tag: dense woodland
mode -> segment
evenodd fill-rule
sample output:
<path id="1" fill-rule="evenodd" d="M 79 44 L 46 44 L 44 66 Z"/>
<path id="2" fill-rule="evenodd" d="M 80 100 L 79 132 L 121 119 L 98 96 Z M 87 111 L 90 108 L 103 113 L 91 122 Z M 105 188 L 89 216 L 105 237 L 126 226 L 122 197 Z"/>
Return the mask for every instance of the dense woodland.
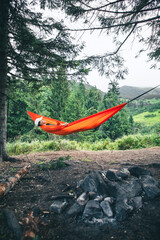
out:
<path id="1" fill-rule="evenodd" d="M 78 83 L 67 81 L 66 77 L 60 77 L 59 79 L 51 81 L 51 85 L 41 85 L 36 87 L 31 83 L 26 86 L 21 80 L 18 88 L 13 87 L 15 86 L 10 87 L 8 102 L 8 138 L 9 142 L 17 140 L 26 141 L 30 142 L 37 139 L 41 141 L 61 138 L 62 139 L 75 140 L 81 142 L 86 141 L 93 142 L 101 140 L 109 139 L 113 141 L 116 139 L 126 135 L 141 133 L 142 134 L 150 134 L 154 133 L 158 135 L 160 131 L 160 123 L 152 124 L 152 126 L 148 126 L 144 124 L 138 123 L 133 120 L 135 115 L 148 111 L 150 112 L 149 117 L 152 117 L 154 111 L 159 109 L 159 101 L 137 100 L 132 102 L 106 122 L 96 129 L 81 133 L 72 134 L 67 136 L 60 137 L 56 135 L 48 134 L 43 131 L 39 128 L 35 127 L 33 122 L 27 114 L 27 110 L 56 119 L 68 122 L 71 122 L 84 117 L 90 115 L 117 105 L 126 101 L 120 97 L 120 93 L 118 84 L 116 81 L 110 83 L 108 92 L 103 95 L 96 87 L 92 87 L 88 88 L 82 81 Z"/>

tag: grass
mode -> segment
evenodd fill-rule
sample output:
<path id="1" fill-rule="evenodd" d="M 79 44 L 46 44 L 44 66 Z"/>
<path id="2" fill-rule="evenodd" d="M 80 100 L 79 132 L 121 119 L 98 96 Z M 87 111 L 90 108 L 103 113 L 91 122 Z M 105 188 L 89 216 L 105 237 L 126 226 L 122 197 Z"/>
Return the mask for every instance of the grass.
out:
<path id="1" fill-rule="evenodd" d="M 157 134 L 147 134 L 143 135 L 139 134 L 135 134 L 137 135 L 132 135 L 124 136 L 112 142 L 109 138 L 102 140 L 96 141 L 92 143 L 86 142 L 79 142 L 67 140 L 59 139 L 61 140 L 43 141 L 34 141 L 30 143 L 26 142 L 22 142 L 18 141 L 13 143 L 7 143 L 7 151 L 10 156 L 15 155 L 25 154 L 38 152 L 66 150 L 89 150 L 93 151 L 104 150 L 119 150 L 134 149 L 151 147 L 156 146 L 160 146 L 160 136 Z M 70 156 L 68 156 L 69 160 Z"/>
<path id="2" fill-rule="evenodd" d="M 68 159 L 68 156 L 64 158 L 62 157 L 61 157 L 57 160 L 53 160 L 50 162 L 49 163 L 43 162 L 38 163 L 37 166 L 38 167 L 40 171 L 45 170 L 54 170 L 63 168 L 67 166 L 66 162 L 65 161 L 65 160 L 69 160 L 71 158 L 69 157 Z"/>
<path id="3" fill-rule="evenodd" d="M 160 123 L 160 110 L 158 110 L 151 112 L 147 112 L 141 113 L 135 116 L 134 117 L 134 121 L 140 123 L 145 124 L 147 126 L 152 126 L 158 123 Z"/>

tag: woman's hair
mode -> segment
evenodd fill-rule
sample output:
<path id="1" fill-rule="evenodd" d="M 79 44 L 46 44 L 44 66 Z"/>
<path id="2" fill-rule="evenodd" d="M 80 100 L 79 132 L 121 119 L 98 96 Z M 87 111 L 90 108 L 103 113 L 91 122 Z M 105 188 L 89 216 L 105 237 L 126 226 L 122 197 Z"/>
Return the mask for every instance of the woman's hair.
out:
<path id="1" fill-rule="evenodd" d="M 40 120 L 38 123 L 38 126 L 40 126 Z"/>

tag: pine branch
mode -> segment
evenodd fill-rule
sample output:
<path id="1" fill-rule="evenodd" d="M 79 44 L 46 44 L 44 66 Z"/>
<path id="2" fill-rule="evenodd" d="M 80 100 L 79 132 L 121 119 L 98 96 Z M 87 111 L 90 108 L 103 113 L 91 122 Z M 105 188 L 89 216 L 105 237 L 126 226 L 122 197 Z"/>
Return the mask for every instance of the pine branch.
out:
<path id="1" fill-rule="evenodd" d="M 112 11 L 108 10 L 104 9 L 106 10 L 100 9 L 106 7 L 107 7 L 111 5 L 115 5 L 114 4 L 122 1 L 116 1 L 105 5 L 100 7 L 95 8 L 90 6 L 87 4 L 81 1 L 79 1 L 80 3 L 89 8 L 90 9 L 84 9 L 84 12 L 87 12 L 96 11 L 108 13 L 119 14 L 133 14 L 141 12 L 141 13 L 144 12 L 153 11 L 159 9 L 160 9 L 160 7 L 157 6 L 153 8 L 143 9 L 139 11 L 138 12 L 133 10 L 134 11 Z M 151 3 L 152 2 L 154 1 L 152 1 L 148 2 L 145 6 L 145 7 Z"/>
<path id="2" fill-rule="evenodd" d="M 144 20 L 142 20 L 131 22 L 125 23 L 121 23 L 104 27 L 96 27 L 90 28 L 76 29 L 72 29 L 66 28 L 62 31 L 90 31 L 94 30 L 109 29 L 123 26 L 127 26 L 135 24 L 137 24 L 135 25 L 139 24 L 152 21 L 160 19 L 160 16 L 156 16 L 158 17 L 149 18 Z"/>

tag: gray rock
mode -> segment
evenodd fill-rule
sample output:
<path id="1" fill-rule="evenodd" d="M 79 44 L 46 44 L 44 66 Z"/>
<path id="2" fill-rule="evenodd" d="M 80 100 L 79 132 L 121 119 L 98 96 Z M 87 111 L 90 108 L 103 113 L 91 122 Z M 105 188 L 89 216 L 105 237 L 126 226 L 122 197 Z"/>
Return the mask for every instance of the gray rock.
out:
<path id="1" fill-rule="evenodd" d="M 22 238 L 23 233 L 22 235 L 22 230 L 21 226 L 18 221 L 16 217 L 14 212 L 11 210 L 7 208 L 6 209 L 5 207 L 4 212 L 7 222 L 8 226 L 11 230 L 13 232 L 14 236 L 17 240 L 22 240 L 23 236 Z"/>
<path id="2" fill-rule="evenodd" d="M 113 217 L 113 212 L 109 203 L 107 200 L 105 200 L 101 202 L 100 205 L 105 215 L 110 218 Z"/>
<path id="3" fill-rule="evenodd" d="M 136 197 L 135 197 L 131 199 L 130 199 L 129 203 L 133 208 L 135 211 L 140 210 L 138 209 L 142 208 L 142 197 L 140 196 Z"/>
<path id="4" fill-rule="evenodd" d="M 108 223 L 106 224 L 110 223 L 112 224 L 116 223 L 116 219 L 115 218 L 111 218 L 105 217 L 101 220 L 103 220 L 103 224 L 104 224 Z"/>
<path id="5" fill-rule="evenodd" d="M 113 197 L 107 197 L 103 200 L 110 202 L 108 203 L 113 204 L 115 200 Z"/>
<path id="6" fill-rule="evenodd" d="M 133 210 L 133 207 L 127 204 L 127 199 L 123 199 L 123 200 L 118 201 L 117 200 L 115 209 L 116 213 L 116 217 L 117 221 L 124 221 Z"/>
<path id="7" fill-rule="evenodd" d="M 111 181 L 119 181 L 123 179 L 126 180 L 130 175 L 130 173 L 127 168 L 123 168 L 119 170 L 115 169 L 110 169 L 105 172 L 105 176 Z"/>
<path id="8" fill-rule="evenodd" d="M 84 207 L 84 205 L 79 205 L 78 202 L 75 202 L 70 208 L 67 212 L 67 216 L 72 217 L 70 216 L 75 216 L 83 213 Z"/>
<path id="9" fill-rule="evenodd" d="M 91 221 L 88 221 L 88 223 L 92 224 L 96 224 L 102 226 L 105 224 L 113 224 L 117 221 L 113 218 L 108 218 L 106 217 L 99 219 L 93 217 Z"/>
<path id="10" fill-rule="evenodd" d="M 90 200 L 86 205 L 83 213 L 83 216 L 81 217 L 91 219 L 94 217 L 98 219 L 102 218 L 103 216 L 102 208 L 100 206 L 99 202 L 94 200 Z"/>
<path id="11" fill-rule="evenodd" d="M 64 201 L 57 200 L 53 200 L 55 201 L 51 204 L 50 209 L 51 212 L 58 213 L 58 214 L 62 213 L 63 210 L 67 207 L 68 203 L 67 202 L 63 200 Z"/>
<path id="12" fill-rule="evenodd" d="M 89 198 L 89 194 L 85 192 L 81 194 L 77 199 L 78 204 L 80 205 L 84 205 L 88 202 Z"/>
<path id="13" fill-rule="evenodd" d="M 106 173 L 106 177 L 111 181 L 118 181 L 122 179 L 118 176 L 118 173 L 119 171 L 115 169 L 109 169 Z"/>
<path id="14" fill-rule="evenodd" d="M 111 194 L 109 195 L 119 200 L 120 199 L 132 198 L 136 196 L 139 196 L 142 192 L 143 191 L 140 183 L 138 179 L 133 177 L 129 179 L 131 180 L 130 181 L 126 180 L 127 181 L 122 180 L 121 182 L 109 182 L 107 186 L 108 186 L 108 192 Z"/>
<path id="15" fill-rule="evenodd" d="M 80 186 L 83 190 L 85 192 L 94 192 L 99 195 L 107 194 L 106 193 L 106 185 L 104 181 L 98 172 L 91 174 L 86 177 L 80 184 Z"/>
<path id="16" fill-rule="evenodd" d="M 88 195 L 89 195 L 89 199 L 92 200 L 96 198 L 97 197 L 97 193 L 93 192 L 89 192 Z"/>
<path id="17" fill-rule="evenodd" d="M 160 196 L 160 190 L 158 186 L 158 182 L 151 176 L 145 175 L 147 176 L 142 176 L 140 179 L 140 180 L 142 184 L 143 189 L 145 193 L 148 198 L 152 199 L 158 196 Z"/>
<path id="18" fill-rule="evenodd" d="M 145 175 L 140 177 L 140 182 L 143 184 L 150 185 L 154 185 L 158 187 L 158 183 L 153 177 L 148 175 Z"/>
<path id="19" fill-rule="evenodd" d="M 132 167 L 128 168 L 128 169 L 131 174 L 132 175 L 139 178 L 139 177 L 143 175 L 147 175 L 151 176 L 152 175 L 150 171 L 140 167 L 136 166 Z"/>
<path id="20" fill-rule="evenodd" d="M 117 176 L 120 177 L 120 178 L 125 180 L 129 178 L 130 177 L 130 173 L 127 168 L 122 168 L 122 170 L 121 168 L 119 172 L 118 170 Z"/>
<path id="21" fill-rule="evenodd" d="M 99 195 L 95 197 L 94 200 L 100 202 L 105 198 L 101 195 L 99 197 Z"/>

